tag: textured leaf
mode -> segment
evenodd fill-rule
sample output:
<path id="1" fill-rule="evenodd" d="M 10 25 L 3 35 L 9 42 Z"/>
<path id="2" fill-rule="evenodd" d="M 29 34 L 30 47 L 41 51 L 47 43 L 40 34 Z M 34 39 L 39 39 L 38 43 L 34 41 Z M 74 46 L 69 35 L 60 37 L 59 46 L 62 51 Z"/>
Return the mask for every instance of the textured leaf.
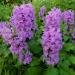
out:
<path id="1" fill-rule="evenodd" d="M 29 42 L 29 46 L 31 51 L 34 53 L 40 53 L 42 50 L 42 48 L 41 48 L 39 43 L 38 40 L 33 40 Z"/>
<path id="2" fill-rule="evenodd" d="M 58 75 L 58 70 L 55 68 L 48 68 L 46 72 L 45 71 L 44 75 Z"/>
<path id="3" fill-rule="evenodd" d="M 40 59 L 35 57 L 34 57 L 31 63 L 30 62 L 30 66 L 38 66 L 40 63 Z"/>
<path id="4" fill-rule="evenodd" d="M 65 36 L 63 37 L 65 42 L 69 40 L 71 38 L 69 36 Z"/>
<path id="5" fill-rule="evenodd" d="M 75 56 L 71 55 L 69 58 L 69 61 L 73 64 L 75 64 Z"/>
<path id="6" fill-rule="evenodd" d="M 68 43 L 64 44 L 64 50 L 68 51 L 73 50 L 75 50 L 75 45 L 71 43 Z"/>
<path id="7" fill-rule="evenodd" d="M 41 70 L 40 67 L 31 67 L 27 69 L 29 70 L 26 72 L 26 75 L 40 75 Z"/>

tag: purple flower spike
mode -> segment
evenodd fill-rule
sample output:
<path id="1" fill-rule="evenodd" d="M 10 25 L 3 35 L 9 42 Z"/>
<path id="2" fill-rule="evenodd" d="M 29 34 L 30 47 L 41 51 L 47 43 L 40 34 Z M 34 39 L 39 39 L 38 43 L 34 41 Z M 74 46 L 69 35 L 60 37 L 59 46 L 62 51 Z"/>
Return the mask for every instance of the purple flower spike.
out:
<path id="1" fill-rule="evenodd" d="M 13 55 L 17 55 L 20 62 L 24 64 L 29 64 L 31 62 L 32 58 L 32 54 L 29 50 L 28 43 L 27 45 L 27 40 L 28 40 L 32 39 L 33 35 L 33 31 L 37 29 L 37 27 L 35 21 L 35 14 L 34 9 L 32 5 L 33 4 L 28 3 L 30 4 L 25 4 L 18 6 L 16 6 L 13 10 L 12 16 L 10 18 L 10 27 L 8 26 L 7 25 L 5 22 L 0 23 L 0 36 L 2 36 L 4 40 L 4 41 L 6 44 L 10 44 L 10 50 Z"/>
<path id="2" fill-rule="evenodd" d="M 24 4 L 20 6 L 16 6 L 13 11 L 12 15 L 10 19 L 10 21 L 13 27 L 14 26 L 15 26 L 17 35 L 22 38 L 20 39 L 22 40 L 26 40 L 27 38 L 30 39 L 33 37 L 33 32 L 32 31 L 36 29 L 37 29 L 37 27 L 35 21 L 35 14 L 34 10 L 32 6 L 32 4 Z"/>
<path id="3" fill-rule="evenodd" d="M 62 47 L 62 39 L 60 31 L 60 27 L 61 17 L 61 13 L 60 9 L 56 8 L 53 8 L 48 14 L 46 17 L 46 21 L 44 31 L 42 38 L 42 43 L 43 51 L 44 55 L 43 53 L 44 59 L 48 65 L 53 65 L 58 63 L 59 61 L 59 52 Z"/>
<path id="4" fill-rule="evenodd" d="M 18 6 L 16 6 L 13 10 L 12 17 L 11 15 L 10 20 L 11 25 L 15 30 L 15 34 L 17 35 L 13 38 L 13 42 L 11 44 L 10 50 L 12 53 L 13 54 L 17 54 L 18 56 L 19 61 L 23 63 L 24 64 L 29 64 L 30 63 L 32 59 L 32 55 L 29 50 L 28 47 L 28 45 L 26 41 L 32 39 L 33 35 L 33 30 L 37 29 L 37 27 L 35 21 L 35 14 L 34 9 L 32 5 L 33 4 L 28 3 L 30 4 L 25 4 Z"/>

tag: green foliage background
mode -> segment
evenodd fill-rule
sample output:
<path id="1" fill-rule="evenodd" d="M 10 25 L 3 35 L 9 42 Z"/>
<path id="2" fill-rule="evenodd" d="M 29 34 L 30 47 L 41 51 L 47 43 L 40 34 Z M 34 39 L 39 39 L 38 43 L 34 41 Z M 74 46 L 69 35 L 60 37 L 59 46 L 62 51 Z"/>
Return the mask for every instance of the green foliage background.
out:
<path id="1" fill-rule="evenodd" d="M 27 3 L 32 2 L 33 5 L 35 9 L 36 17 L 37 19 L 36 20 L 38 27 L 39 28 L 37 32 L 35 32 L 34 37 L 28 42 L 30 49 L 33 54 L 33 58 L 32 62 L 28 65 L 24 65 L 19 63 L 16 57 L 17 56 L 14 56 L 10 53 L 9 48 L 9 47 L 4 44 L 2 39 L 0 36 L 0 75 L 75 75 L 75 44 L 72 44 L 70 36 L 63 36 L 63 42 L 64 44 L 62 50 L 60 52 L 60 61 L 58 65 L 52 66 L 46 65 L 43 61 L 42 63 L 42 59 L 41 55 L 43 54 L 42 52 L 42 48 L 40 43 L 41 37 L 41 35 L 43 31 L 44 25 L 38 17 L 38 14 L 40 7 L 44 5 L 45 7 L 46 5 L 47 11 L 50 11 L 51 8 L 56 7 L 60 8 L 63 11 L 69 9 L 75 10 L 75 0 L 0 0 L 0 21 L 9 21 L 10 15 L 11 17 L 12 10 L 15 5 L 19 5 L 23 3 Z M 64 23 L 62 23 L 61 26 L 61 30 L 62 32 L 66 32 Z"/>

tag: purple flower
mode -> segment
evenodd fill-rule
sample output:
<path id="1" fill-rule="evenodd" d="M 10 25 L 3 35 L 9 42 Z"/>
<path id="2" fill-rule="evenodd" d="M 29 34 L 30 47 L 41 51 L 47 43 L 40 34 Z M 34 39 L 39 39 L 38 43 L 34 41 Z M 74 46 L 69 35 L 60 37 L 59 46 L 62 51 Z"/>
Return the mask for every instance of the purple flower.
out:
<path id="1" fill-rule="evenodd" d="M 24 64 L 29 64 L 30 63 L 32 59 L 32 55 L 30 51 L 29 50 L 28 45 L 26 41 L 27 39 L 31 39 L 33 36 L 33 30 L 37 29 L 37 27 L 35 21 L 35 16 L 34 7 L 33 9 L 32 4 L 24 4 L 20 6 L 16 6 L 13 10 L 13 11 L 12 15 L 10 19 L 11 26 L 15 29 L 15 35 L 11 44 L 10 50 L 12 53 L 13 54 L 17 54 L 18 56 L 19 61 L 23 63 Z"/>
<path id="2" fill-rule="evenodd" d="M 74 11 L 70 10 L 66 10 L 68 11 L 64 11 L 62 14 L 62 17 L 65 23 L 68 24 L 72 24 L 70 25 L 74 24 Z"/>
<path id="3" fill-rule="evenodd" d="M 12 53 L 13 54 L 19 54 L 17 53 L 22 52 L 23 49 L 28 50 L 28 46 L 27 43 L 26 43 L 22 41 L 19 41 L 21 40 L 17 37 L 15 37 L 12 42 L 11 45 L 10 50 Z"/>
<path id="4" fill-rule="evenodd" d="M 24 57 L 24 62 L 23 63 L 25 64 L 29 64 L 32 60 L 32 54 L 28 51 L 27 51 Z"/>
<path id="5" fill-rule="evenodd" d="M 17 35 L 20 37 L 21 37 L 22 40 L 26 40 L 26 38 L 27 38 L 31 39 L 33 35 L 32 31 L 36 29 L 37 27 L 35 21 L 35 15 L 34 10 L 31 4 L 24 4 L 20 6 L 16 6 L 13 11 L 12 16 L 11 15 L 10 21 L 13 27 L 14 26 L 15 26 Z M 22 39 L 22 37 L 23 37 L 23 38 Z"/>
<path id="6" fill-rule="evenodd" d="M 29 50 L 28 44 L 27 43 L 27 39 L 29 39 L 30 40 L 33 36 L 33 32 L 36 28 L 37 30 L 37 27 L 35 21 L 35 16 L 34 7 L 33 9 L 32 4 L 22 4 L 24 5 L 16 6 L 13 10 L 13 12 L 11 17 L 10 18 L 10 27 L 4 22 L 0 23 L 0 36 L 2 36 L 5 42 L 5 43 L 9 44 L 10 42 L 10 50 L 13 55 L 17 55 L 20 62 L 24 64 L 29 64 L 31 62 L 32 58 L 32 54 Z"/>
<path id="7" fill-rule="evenodd" d="M 74 23 L 75 25 L 74 18 L 74 11 L 72 10 L 67 10 L 62 13 L 62 18 L 64 21 L 66 25 L 65 26 L 65 27 L 68 32 L 63 33 L 66 34 L 70 36 L 70 34 L 73 39 L 75 38 L 75 27 Z M 65 36 L 65 35 L 64 34 L 64 36 Z"/>
<path id="8" fill-rule="evenodd" d="M 19 63 L 23 63 L 24 57 L 25 56 L 21 51 L 18 55 L 18 60 L 21 62 Z"/>
<path id="9" fill-rule="evenodd" d="M 45 16 L 46 10 L 45 6 L 42 6 L 40 9 L 39 13 L 39 17 L 44 21 L 45 20 Z"/>
<path id="10" fill-rule="evenodd" d="M 1 22 L 0 25 L 0 33 L 3 39 L 3 40 L 6 44 L 10 44 L 12 40 L 12 31 L 8 26 L 6 23 L 7 22 Z"/>
<path id="11" fill-rule="evenodd" d="M 56 8 L 53 8 L 48 14 L 46 17 L 46 21 L 44 31 L 42 38 L 42 43 L 43 51 L 44 55 L 43 53 L 44 59 L 45 60 L 47 64 L 52 65 L 57 64 L 59 61 L 59 52 L 62 47 L 62 39 L 60 31 L 60 27 L 61 17 L 61 13 L 60 9 Z"/>
<path id="12" fill-rule="evenodd" d="M 21 52 L 18 54 L 18 58 L 21 63 L 25 64 L 29 64 L 32 60 L 32 55 L 30 51 L 28 49 L 25 54 Z"/>
<path id="13" fill-rule="evenodd" d="M 45 6 L 43 6 L 40 8 L 39 17 L 43 17 L 45 14 L 46 10 Z"/>
<path id="14" fill-rule="evenodd" d="M 32 60 L 32 55 L 29 50 L 28 51 L 27 50 L 25 54 L 21 53 L 19 53 L 18 57 L 19 55 L 19 61 L 24 64 L 29 64 Z"/>
<path id="15" fill-rule="evenodd" d="M 29 64 L 30 63 L 32 59 L 32 55 L 29 50 L 28 48 L 28 44 L 26 42 L 22 41 L 19 40 L 19 37 L 15 37 L 11 44 L 10 50 L 14 56 L 15 54 L 18 55 L 18 58 L 21 63 L 25 64 Z"/>
<path id="16" fill-rule="evenodd" d="M 46 59 L 47 64 L 49 65 L 53 65 L 58 63 L 59 61 L 59 52 L 55 54 L 51 54 L 50 57 L 51 58 Z"/>

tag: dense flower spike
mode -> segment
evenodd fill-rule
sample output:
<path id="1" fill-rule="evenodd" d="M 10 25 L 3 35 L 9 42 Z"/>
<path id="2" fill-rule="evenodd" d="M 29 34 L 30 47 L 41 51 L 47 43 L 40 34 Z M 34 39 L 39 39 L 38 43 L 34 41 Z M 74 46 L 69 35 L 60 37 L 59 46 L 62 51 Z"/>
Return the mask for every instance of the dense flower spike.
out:
<path id="1" fill-rule="evenodd" d="M 10 19 L 11 24 L 14 26 L 15 26 L 17 34 L 19 35 L 19 38 L 20 36 L 22 40 L 26 40 L 26 38 L 31 39 L 33 35 L 32 29 L 33 30 L 34 30 L 38 27 L 36 27 L 35 19 L 34 10 L 31 4 L 24 4 L 20 6 L 16 6 L 13 11 L 12 15 Z"/>
<path id="2" fill-rule="evenodd" d="M 36 28 L 35 17 L 34 10 L 31 4 L 24 4 L 20 6 L 16 6 L 13 11 L 12 15 L 10 19 L 11 25 L 15 28 L 16 36 L 18 37 L 15 37 L 11 45 L 10 49 L 13 54 L 18 54 L 19 58 L 19 60 L 23 62 L 25 64 L 29 64 L 30 63 L 32 59 L 32 55 L 29 50 L 28 47 L 27 43 L 26 42 L 27 39 L 31 39 L 33 36 L 33 29 L 34 31 L 37 27 Z"/>
<path id="3" fill-rule="evenodd" d="M 0 25 L 0 33 L 3 39 L 3 40 L 6 44 L 10 44 L 12 40 L 12 31 L 8 26 L 6 23 L 7 22 L 1 22 Z"/>
<path id="4" fill-rule="evenodd" d="M 45 6 L 42 6 L 40 9 L 39 13 L 39 17 L 44 21 L 45 20 L 45 16 L 46 10 Z"/>
<path id="5" fill-rule="evenodd" d="M 60 27 L 61 17 L 61 13 L 60 9 L 56 8 L 53 8 L 48 14 L 46 17 L 46 20 L 44 32 L 42 38 L 42 44 L 44 56 L 43 54 L 44 58 L 44 60 L 45 60 L 47 64 L 52 65 L 57 64 L 59 61 L 59 51 L 62 47 L 62 39 L 60 31 Z"/>

